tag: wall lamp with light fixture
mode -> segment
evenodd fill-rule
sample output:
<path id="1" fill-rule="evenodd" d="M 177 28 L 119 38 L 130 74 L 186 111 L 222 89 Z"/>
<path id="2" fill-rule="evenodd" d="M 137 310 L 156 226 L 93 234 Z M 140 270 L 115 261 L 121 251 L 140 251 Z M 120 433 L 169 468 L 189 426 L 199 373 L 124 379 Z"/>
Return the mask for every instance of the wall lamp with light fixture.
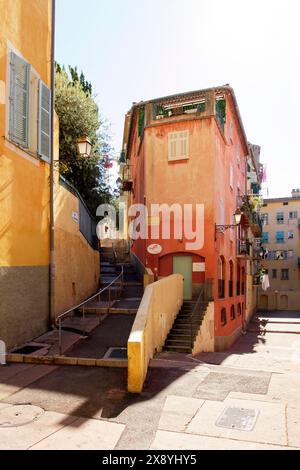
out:
<path id="1" fill-rule="evenodd" d="M 78 151 L 81 157 L 89 157 L 91 152 L 92 147 L 92 143 L 88 136 L 84 135 L 79 138 L 78 137 L 77 143 Z"/>
<path id="2" fill-rule="evenodd" d="M 241 209 L 237 209 L 234 215 L 235 219 L 235 224 L 219 225 L 215 224 L 215 242 L 217 239 L 217 233 L 220 232 L 224 233 L 223 232 L 228 229 L 232 229 L 240 225 L 241 221 L 242 213 L 240 210 Z"/>

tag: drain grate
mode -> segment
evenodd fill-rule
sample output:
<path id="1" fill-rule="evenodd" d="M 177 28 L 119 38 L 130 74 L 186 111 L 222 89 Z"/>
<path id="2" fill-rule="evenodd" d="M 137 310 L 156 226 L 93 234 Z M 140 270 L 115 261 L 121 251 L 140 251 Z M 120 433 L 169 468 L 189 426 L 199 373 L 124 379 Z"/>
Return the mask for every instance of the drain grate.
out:
<path id="1" fill-rule="evenodd" d="M 108 349 L 104 357 L 104 358 L 109 359 L 127 359 L 127 348 L 122 348 L 114 347 Z"/>
<path id="2" fill-rule="evenodd" d="M 29 345 L 22 347 L 13 351 L 13 353 L 19 354 L 28 355 L 37 351 L 45 348 L 45 346 L 40 346 Z"/>
<path id="3" fill-rule="evenodd" d="M 221 427 L 237 430 L 248 431 L 252 431 L 255 425 L 259 412 L 253 409 L 249 409 L 232 407 L 227 407 L 222 413 L 216 422 L 216 426 Z"/>

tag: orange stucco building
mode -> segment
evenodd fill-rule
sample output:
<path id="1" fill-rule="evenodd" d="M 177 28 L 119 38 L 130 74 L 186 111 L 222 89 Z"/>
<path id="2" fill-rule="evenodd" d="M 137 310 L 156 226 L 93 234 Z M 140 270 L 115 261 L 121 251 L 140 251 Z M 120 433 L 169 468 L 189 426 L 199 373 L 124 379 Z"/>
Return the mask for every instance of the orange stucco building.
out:
<path id="1" fill-rule="evenodd" d="M 249 147 L 233 89 L 228 86 L 175 95 L 135 104 L 125 118 L 123 149 L 121 156 L 121 166 L 123 174 L 123 189 L 129 205 L 144 204 L 148 210 L 148 238 L 131 240 L 131 251 L 133 259 L 142 272 L 153 273 L 155 279 L 177 272 L 184 274 L 184 296 L 186 300 L 196 298 L 204 282 L 211 289 L 210 296 L 214 303 L 214 350 L 222 350 L 229 346 L 240 333 L 245 319 L 246 265 L 251 253 L 248 244 L 248 232 L 253 230 L 255 236 L 260 236 L 260 228 L 249 212 L 247 189 L 248 162 L 250 157 Z M 153 204 L 179 204 L 183 209 L 186 204 L 192 205 L 193 227 L 202 243 L 194 249 L 182 226 L 182 236 L 176 236 L 171 223 L 171 236 L 165 240 L 162 236 L 162 212 L 153 216 L 151 209 Z M 196 226 L 196 204 L 203 205 L 204 212 L 200 225 Z M 219 225 L 235 225 L 235 214 L 238 208 L 242 212 L 241 223 L 235 227 L 219 227 Z M 175 212 L 171 210 L 171 221 L 177 220 Z M 153 238 L 153 233 L 159 234 Z"/>

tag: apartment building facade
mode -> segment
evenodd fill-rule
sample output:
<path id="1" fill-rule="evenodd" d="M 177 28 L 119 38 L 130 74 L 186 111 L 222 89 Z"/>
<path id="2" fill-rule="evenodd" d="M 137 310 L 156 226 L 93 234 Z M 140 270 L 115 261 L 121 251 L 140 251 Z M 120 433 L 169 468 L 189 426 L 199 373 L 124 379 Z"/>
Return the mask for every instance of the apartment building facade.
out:
<path id="1" fill-rule="evenodd" d="M 251 160 L 248 143 L 234 92 L 229 86 L 225 86 L 165 97 L 135 104 L 125 118 L 123 149 L 120 160 L 123 177 L 123 193 L 128 205 L 143 204 L 148 208 L 147 239 L 131 239 L 131 250 L 133 258 L 141 271 L 147 270 L 157 279 L 178 272 L 184 275 L 184 299 L 196 299 L 203 285 L 211 286 L 214 305 L 214 321 L 213 330 L 215 350 L 225 350 L 238 336 L 246 321 L 247 261 L 251 255 L 247 243 L 249 229 L 260 236 L 260 228 L 248 198 L 248 164 Z M 190 218 L 196 220 L 196 204 L 201 204 L 204 209 L 202 224 L 203 240 L 201 247 L 191 248 L 190 240 L 183 229 L 179 237 L 172 232 L 170 238 L 162 236 L 162 212 L 155 216 L 151 212 L 153 204 L 171 206 L 175 204 L 192 206 Z M 177 216 L 173 210 L 170 217 L 173 224 Z M 130 218 L 125 224 L 125 234 L 130 223 Z M 240 222 L 236 224 L 236 216 L 240 215 Z M 156 234 L 153 238 L 153 226 Z"/>
<path id="2" fill-rule="evenodd" d="M 262 268 L 264 268 L 269 277 L 270 287 L 265 291 L 260 288 L 259 293 L 258 305 L 261 310 L 300 310 L 300 193 L 300 189 L 293 189 L 291 197 L 270 199 L 265 199 L 261 212 L 263 224 L 262 242 L 267 251 L 261 263 Z"/>
<path id="3" fill-rule="evenodd" d="M 33 338 L 47 329 L 49 317 L 50 211 L 50 168 L 51 146 L 51 66 L 52 40 L 52 0 L 0 0 L 1 23 L 0 36 L 0 180 L 1 195 L 0 210 L 1 215 L 0 226 L 0 336 L 8 348 Z"/>

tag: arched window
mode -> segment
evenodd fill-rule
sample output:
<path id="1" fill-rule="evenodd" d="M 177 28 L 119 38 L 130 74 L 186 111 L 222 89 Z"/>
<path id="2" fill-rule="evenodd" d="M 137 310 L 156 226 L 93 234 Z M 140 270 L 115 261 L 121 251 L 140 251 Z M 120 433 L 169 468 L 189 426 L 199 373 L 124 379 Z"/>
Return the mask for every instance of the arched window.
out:
<path id="1" fill-rule="evenodd" d="M 234 266 L 232 261 L 230 261 L 229 266 L 229 297 L 233 297 L 233 288 L 234 270 Z"/>
<path id="2" fill-rule="evenodd" d="M 242 315 L 242 308 L 240 303 L 238 303 L 237 308 L 237 315 L 240 316 Z"/>
<path id="3" fill-rule="evenodd" d="M 224 298 L 225 296 L 225 260 L 223 256 L 221 256 L 219 260 L 218 267 L 218 297 L 220 298 Z"/>
<path id="4" fill-rule="evenodd" d="M 233 305 L 231 305 L 230 312 L 230 316 L 231 320 L 234 320 L 235 318 L 235 306 Z"/>
<path id="5" fill-rule="evenodd" d="M 222 308 L 221 311 L 221 325 L 223 326 L 227 324 L 226 308 Z"/>
<path id="6" fill-rule="evenodd" d="M 245 293 L 245 270 L 246 269 L 242 268 L 241 279 L 241 294 L 244 295 Z"/>
<path id="7" fill-rule="evenodd" d="M 241 272 L 239 262 L 237 265 L 237 270 L 236 287 L 236 295 L 239 296 L 240 294 L 240 290 L 241 276 Z"/>

